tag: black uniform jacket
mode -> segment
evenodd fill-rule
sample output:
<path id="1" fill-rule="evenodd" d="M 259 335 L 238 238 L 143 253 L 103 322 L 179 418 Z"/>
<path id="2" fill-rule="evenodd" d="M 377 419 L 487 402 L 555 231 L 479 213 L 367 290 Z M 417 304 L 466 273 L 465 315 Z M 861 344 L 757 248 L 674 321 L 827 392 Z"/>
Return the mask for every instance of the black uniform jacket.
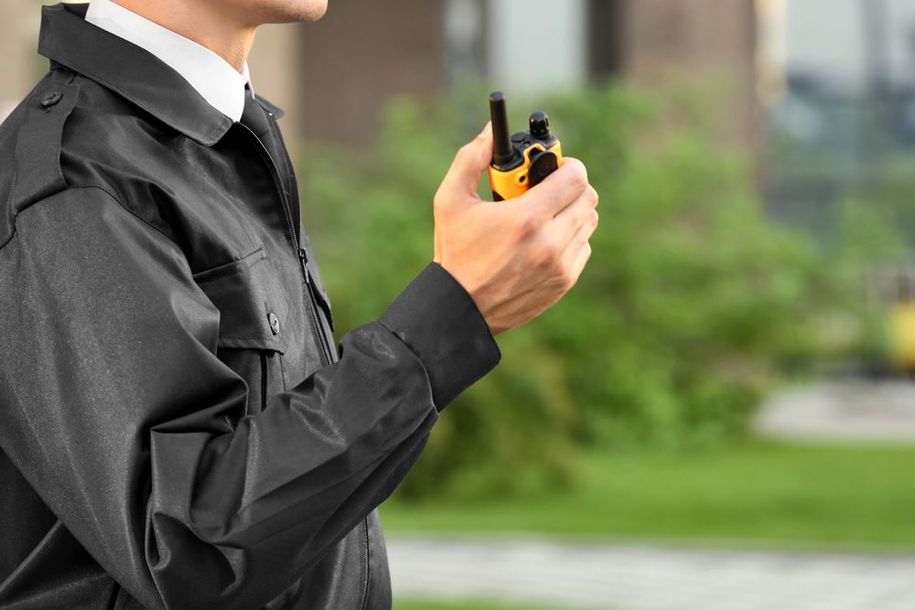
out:
<path id="1" fill-rule="evenodd" d="M 39 52 L 51 60 L 51 69 L 0 128 L 0 607 L 6 609 L 193 608 L 350 609 L 391 607 L 385 547 L 374 508 L 390 494 L 418 457 L 443 406 L 498 363 L 500 352 L 472 299 L 449 273 L 431 261 L 377 318 L 333 340 L 330 306 L 301 223 L 295 178 L 275 119 L 283 112 L 262 98 L 249 98 L 242 122 L 234 122 L 208 105 L 184 79 L 150 53 L 84 21 L 86 3 L 43 7 Z"/>

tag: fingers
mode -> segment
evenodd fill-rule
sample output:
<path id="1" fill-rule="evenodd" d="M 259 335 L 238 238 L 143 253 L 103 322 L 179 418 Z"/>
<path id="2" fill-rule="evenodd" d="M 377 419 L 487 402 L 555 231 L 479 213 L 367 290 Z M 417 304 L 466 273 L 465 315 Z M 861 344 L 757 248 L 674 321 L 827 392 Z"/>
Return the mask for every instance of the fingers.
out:
<path id="1" fill-rule="evenodd" d="M 552 218 L 558 213 L 577 200 L 589 185 L 587 171 L 583 163 L 577 159 L 565 157 L 561 166 L 541 183 L 510 202 L 542 223 Z"/>
<path id="2" fill-rule="evenodd" d="M 596 210 L 591 210 L 588 215 L 587 219 L 583 224 L 576 226 L 572 234 L 564 243 L 562 255 L 567 264 L 583 246 L 587 244 L 595 231 L 598 223 L 598 219 Z"/>
<path id="3" fill-rule="evenodd" d="M 470 142 L 464 145 L 457 153 L 441 186 L 451 192 L 458 192 L 476 196 L 479 182 L 483 172 L 489 167 L 492 157 L 492 130 L 491 123 L 487 123 L 482 132 Z"/>
<path id="4" fill-rule="evenodd" d="M 599 196 L 596 190 L 589 185 L 576 201 L 562 210 L 548 222 L 554 224 L 557 230 L 565 240 L 571 240 L 580 227 L 592 224 L 596 226 L 597 215 L 596 211 L 599 201 Z"/>
<path id="5" fill-rule="evenodd" d="M 587 242 L 586 242 L 577 252 L 572 265 L 571 272 L 576 281 L 579 278 L 591 256 L 592 252 L 591 245 Z"/>
<path id="6" fill-rule="evenodd" d="M 563 234 L 567 241 L 561 256 L 562 267 L 567 270 L 567 275 L 571 280 L 571 284 L 575 283 L 591 255 L 591 247 L 589 241 L 597 227 L 599 220 L 597 209 L 597 196 L 587 191 L 572 205 L 567 208 L 554 220 L 556 230 Z"/>
<path id="7" fill-rule="evenodd" d="M 593 233 L 596 226 L 596 224 L 588 223 L 581 226 L 573 237 L 568 243 L 560 258 L 560 265 L 565 271 L 565 275 L 569 280 L 569 288 L 576 282 L 584 267 L 590 258 L 592 250 L 589 240 Z"/>

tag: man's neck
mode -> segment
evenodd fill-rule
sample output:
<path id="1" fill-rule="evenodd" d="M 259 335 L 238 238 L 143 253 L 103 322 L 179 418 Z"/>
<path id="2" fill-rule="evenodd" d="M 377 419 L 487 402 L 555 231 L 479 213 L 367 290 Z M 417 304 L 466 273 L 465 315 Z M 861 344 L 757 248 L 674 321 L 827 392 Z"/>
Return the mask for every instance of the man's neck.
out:
<path id="1" fill-rule="evenodd" d="M 253 44 L 257 26 L 240 20 L 222 5 L 205 0 L 158 0 L 152 3 L 145 0 L 113 0 L 118 4 L 213 51 L 222 57 L 237 70 L 241 71 Z"/>

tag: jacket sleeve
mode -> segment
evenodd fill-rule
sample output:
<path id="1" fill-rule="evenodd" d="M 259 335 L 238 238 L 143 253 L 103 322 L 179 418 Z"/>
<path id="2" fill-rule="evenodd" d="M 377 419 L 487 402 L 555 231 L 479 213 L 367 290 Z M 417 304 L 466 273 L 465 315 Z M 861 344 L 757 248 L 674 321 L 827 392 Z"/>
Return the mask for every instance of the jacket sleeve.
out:
<path id="1" fill-rule="evenodd" d="M 73 188 L 39 201 L 18 214 L 15 237 L 0 249 L 0 443 L 18 468 L 75 537 L 123 587 L 149 608 L 250 608 L 262 605 L 285 589 L 393 491 L 421 451 L 440 408 L 498 363 L 500 352 L 473 301 L 448 272 L 431 262 L 378 319 L 342 336 L 340 360 L 287 391 L 271 396 L 264 412 L 242 417 L 248 392 L 244 381 L 215 356 L 220 313 L 195 283 L 185 257 L 176 244 L 98 188 Z"/>

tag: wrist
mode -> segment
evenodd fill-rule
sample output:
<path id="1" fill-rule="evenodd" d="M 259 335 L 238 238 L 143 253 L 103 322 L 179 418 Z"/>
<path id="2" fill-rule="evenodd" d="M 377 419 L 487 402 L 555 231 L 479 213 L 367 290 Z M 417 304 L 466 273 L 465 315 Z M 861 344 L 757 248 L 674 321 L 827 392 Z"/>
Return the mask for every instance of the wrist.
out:
<path id="1" fill-rule="evenodd" d="M 440 262 L 434 259 L 432 262 L 437 264 L 448 273 L 474 303 L 480 315 L 486 323 L 492 335 L 494 336 L 509 329 L 495 323 L 491 314 L 491 300 L 487 294 L 486 286 L 480 282 L 475 280 L 468 274 L 461 273 L 461 270 L 453 268 L 446 262 Z"/>

